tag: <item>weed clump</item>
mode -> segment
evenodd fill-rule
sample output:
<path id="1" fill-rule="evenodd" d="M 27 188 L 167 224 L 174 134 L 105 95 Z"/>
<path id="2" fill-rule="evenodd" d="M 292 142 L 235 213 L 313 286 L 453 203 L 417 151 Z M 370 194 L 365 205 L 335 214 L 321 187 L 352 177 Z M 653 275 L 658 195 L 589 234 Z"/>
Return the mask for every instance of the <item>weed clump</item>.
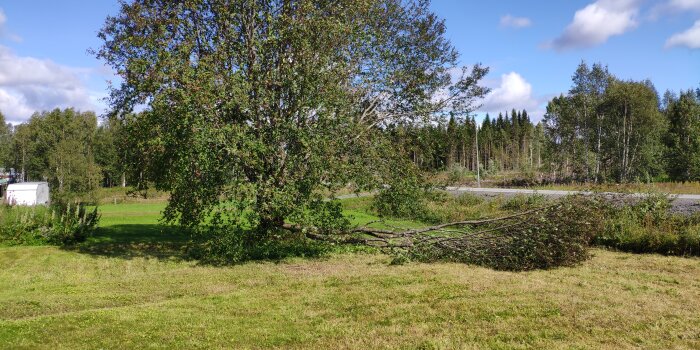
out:
<path id="1" fill-rule="evenodd" d="M 670 213 L 671 200 L 666 196 L 661 194 L 649 194 L 637 202 L 629 205 L 615 207 L 611 209 L 603 231 L 595 238 L 595 244 L 623 251 L 637 253 L 657 253 L 666 255 L 695 256 L 700 256 L 700 213 L 691 216 Z"/>
<path id="2" fill-rule="evenodd" d="M 0 244 L 11 245 L 41 245 L 45 244 L 56 245 L 68 245 L 85 241 L 94 231 L 99 221 L 99 215 L 96 207 L 90 210 L 84 205 L 74 205 L 69 204 L 50 207 L 39 206 L 35 207 L 14 207 L 6 206 L 0 207 Z"/>
<path id="3" fill-rule="evenodd" d="M 502 205 L 502 209 L 512 211 L 525 210 L 533 208 L 544 205 L 547 201 L 547 199 L 544 195 L 538 194 L 528 195 L 519 194 L 507 199 Z"/>

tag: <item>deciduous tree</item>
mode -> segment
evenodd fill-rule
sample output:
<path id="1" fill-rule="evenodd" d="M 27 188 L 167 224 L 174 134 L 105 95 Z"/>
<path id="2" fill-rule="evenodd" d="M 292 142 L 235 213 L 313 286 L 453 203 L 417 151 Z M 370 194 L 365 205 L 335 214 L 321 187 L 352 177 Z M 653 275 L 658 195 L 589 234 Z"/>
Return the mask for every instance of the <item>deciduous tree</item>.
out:
<path id="1" fill-rule="evenodd" d="M 351 182 L 364 189 L 377 188 L 392 169 L 393 151 L 382 130 L 398 123 L 410 123 L 450 114 L 469 115 L 476 99 L 488 91 L 477 84 L 488 70 L 477 64 L 453 81 L 458 55 L 445 36 L 445 24 L 429 10 L 429 1 L 383 0 L 269 0 L 236 1 L 222 0 L 178 1 L 139 0 L 122 3 L 119 14 L 108 19 L 99 35 L 104 44 L 95 53 L 120 74 L 124 82 L 112 90 L 111 103 L 115 117 L 125 117 L 140 103 L 148 107 L 136 117 L 143 131 L 132 142 L 143 146 L 147 156 L 139 172 L 159 188 L 172 193 L 165 217 L 187 225 L 198 225 L 210 214 L 224 221 L 245 215 L 248 222 L 265 233 L 282 226 L 290 217 L 301 220 L 322 202 L 320 189 L 335 191 Z"/>
<path id="2" fill-rule="evenodd" d="M 666 108 L 666 112 L 669 122 L 669 132 L 667 137 L 668 155 L 668 170 L 670 178 L 676 181 L 695 181 L 700 180 L 700 98 L 692 90 L 688 90 L 681 93 L 679 98 L 669 96 Z"/>

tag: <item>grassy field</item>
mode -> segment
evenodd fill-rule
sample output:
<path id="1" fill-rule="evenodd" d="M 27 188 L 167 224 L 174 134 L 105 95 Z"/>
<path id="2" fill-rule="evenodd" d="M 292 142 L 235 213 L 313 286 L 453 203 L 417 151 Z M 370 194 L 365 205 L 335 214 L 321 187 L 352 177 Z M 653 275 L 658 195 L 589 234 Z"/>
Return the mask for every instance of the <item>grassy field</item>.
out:
<path id="1" fill-rule="evenodd" d="M 163 203 L 102 205 L 103 217 L 98 235 L 79 248 L 31 247 L 0 248 L 0 348 L 408 348 L 657 348 L 700 348 L 700 259 L 625 254 L 594 249 L 594 257 L 579 267 L 521 273 L 502 272 L 456 264 L 425 264 L 389 265 L 390 257 L 378 254 L 338 254 L 321 259 L 291 259 L 279 262 L 257 262 L 228 267 L 211 267 L 185 259 L 180 244 L 188 239 L 177 230 L 159 225 L 158 219 Z M 359 223 L 376 219 L 363 211 L 361 198 L 345 205 Z M 396 222 L 391 225 L 416 225 L 409 222 Z"/>

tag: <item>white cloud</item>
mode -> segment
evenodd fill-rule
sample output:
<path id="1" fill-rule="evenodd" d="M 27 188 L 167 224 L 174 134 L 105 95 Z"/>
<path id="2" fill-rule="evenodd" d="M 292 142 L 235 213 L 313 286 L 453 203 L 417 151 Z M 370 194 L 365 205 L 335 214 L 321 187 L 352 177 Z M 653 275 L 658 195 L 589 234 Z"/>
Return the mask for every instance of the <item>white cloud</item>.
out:
<path id="1" fill-rule="evenodd" d="M 687 10 L 700 11 L 700 0 L 671 0 L 667 3 L 669 8 L 677 11 L 685 11 Z"/>
<path id="2" fill-rule="evenodd" d="M 687 11 L 696 11 L 700 12 L 700 0 L 670 0 L 664 4 L 655 7 L 655 10 L 666 11 L 678 12 Z"/>
<path id="3" fill-rule="evenodd" d="M 658 4 L 651 9 L 649 15 L 649 19 L 654 20 L 658 20 L 661 16 L 669 14 L 674 14 L 691 11 L 692 12 L 700 12 L 700 0 L 668 0 Z"/>
<path id="4" fill-rule="evenodd" d="M 532 22 L 529 18 L 523 17 L 516 17 L 509 14 L 504 16 L 500 20 L 500 26 L 506 28 L 524 28 L 532 26 Z"/>
<path id="5" fill-rule="evenodd" d="M 636 19 L 639 11 L 638 4 L 638 0 L 598 0 L 577 11 L 572 22 L 568 25 L 563 34 L 552 42 L 550 46 L 558 50 L 562 50 L 574 48 L 589 47 L 601 44 L 607 41 L 610 37 L 622 34 L 636 27 L 638 23 Z"/>
<path id="6" fill-rule="evenodd" d="M 0 111 L 5 116 L 6 122 L 10 122 L 14 124 L 21 122 L 23 119 L 16 116 L 30 116 L 34 111 L 28 107 L 22 96 L 12 93 L 0 88 Z"/>
<path id="7" fill-rule="evenodd" d="M 518 110 L 525 109 L 531 112 L 535 112 L 540 108 L 540 104 L 536 98 L 532 95 L 532 85 L 528 82 L 519 74 L 515 72 L 511 72 L 501 76 L 500 85 L 494 88 L 486 97 L 480 111 L 482 112 L 495 113 L 512 110 L 514 108 Z"/>
<path id="8" fill-rule="evenodd" d="M 668 48 L 679 46 L 683 46 L 687 47 L 691 49 L 700 49 L 700 20 L 697 20 L 691 28 L 683 32 L 675 34 L 669 38 L 666 42 L 665 47 Z"/>
<path id="9" fill-rule="evenodd" d="M 83 110 L 97 110 L 97 105 L 90 93 L 78 75 L 85 71 L 57 64 L 49 60 L 18 56 L 6 47 L 0 46 L 0 111 L 5 115 L 7 120 L 15 123 L 27 120 L 33 112 L 62 108 L 72 107 Z"/>

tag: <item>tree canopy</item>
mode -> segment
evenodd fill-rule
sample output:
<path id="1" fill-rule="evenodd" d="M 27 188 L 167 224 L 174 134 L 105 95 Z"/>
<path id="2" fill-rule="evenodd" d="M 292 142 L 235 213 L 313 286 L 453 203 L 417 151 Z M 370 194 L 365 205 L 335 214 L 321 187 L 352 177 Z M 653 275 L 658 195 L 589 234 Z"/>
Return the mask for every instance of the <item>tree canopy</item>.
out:
<path id="1" fill-rule="evenodd" d="M 668 118 L 669 124 L 669 132 L 666 138 L 668 158 L 668 170 L 670 178 L 677 181 L 695 181 L 700 180 L 700 94 L 689 90 L 681 93 L 679 97 L 674 96 L 667 94 L 666 108 L 665 112 Z"/>
<path id="2" fill-rule="evenodd" d="M 637 180 L 647 181 L 664 173 L 663 150 L 662 138 L 666 129 L 666 122 L 659 109 L 659 98 L 653 85 L 648 81 L 623 81 L 610 74 L 606 67 L 595 63 L 591 69 L 582 62 L 573 77 L 573 85 L 568 95 L 557 97 L 550 101 L 543 121 L 548 142 L 548 161 L 546 165 L 552 172 L 554 178 L 584 181 L 604 181 L 627 182 Z"/>
<path id="3" fill-rule="evenodd" d="M 387 0 L 256 0 L 243 2 L 224 0 L 174 1 L 137 0 L 122 3 L 118 16 L 108 18 L 99 35 L 105 43 L 95 52 L 119 73 L 124 82 L 111 90 L 111 102 L 114 118 L 124 118 L 139 104 L 147 108 L 130 122 L 139 126 L 133 144 L 139 144 L 147 162 L 142 162 L 143 179 L 172 194 L 165 216 L 186 225 L 196 225 L 214 210 L 226 211 L 216 217 L 224 221 L 242 216 L 230 214 L 239 210 L 250 224 L 265 229 L 281 226 L 291 216 L 299 220 L 322 203 L 321 189 L 332 191 L 351 183 L 362 189 L 377 188 L 404 157 L 397 156 L 382 131 L 389 126 L 455 114 L 469 115 L 476 100 L 488 91 L 477 83 L 489 70 L 477 64 L 470 69 L 458 68 L 458 55 L 445 36 L 445 24 L 429 10 L 429 1 Z"/>
<path id="4" fill-rule="evenodd" d="M 97 128 L 97 116 L 91 112 L 81 112 L 71 109 L 56 109 L 49 112 L 35 113 L 27 123 L 18 125 L 14 131 L 12 139 L 11 162 L 27 179 L 48 181 L 54 196 L 62 197 L 88 193 L 98 187 L 101 179 L 99 166 L 95 160 L 95 152 L 94 148 Z"/>
<path id="5" fill-rule="evenodd" d="M 11 134 L 12 129 L 10 124 L 6 123 L 4 115 L 0 111 L 0 169 L 4 167 L 8 168 L 11 161 L 10 156 L 10 151 L 12 143 L 12 138 L 11 140 L 12 132 Z"/>

